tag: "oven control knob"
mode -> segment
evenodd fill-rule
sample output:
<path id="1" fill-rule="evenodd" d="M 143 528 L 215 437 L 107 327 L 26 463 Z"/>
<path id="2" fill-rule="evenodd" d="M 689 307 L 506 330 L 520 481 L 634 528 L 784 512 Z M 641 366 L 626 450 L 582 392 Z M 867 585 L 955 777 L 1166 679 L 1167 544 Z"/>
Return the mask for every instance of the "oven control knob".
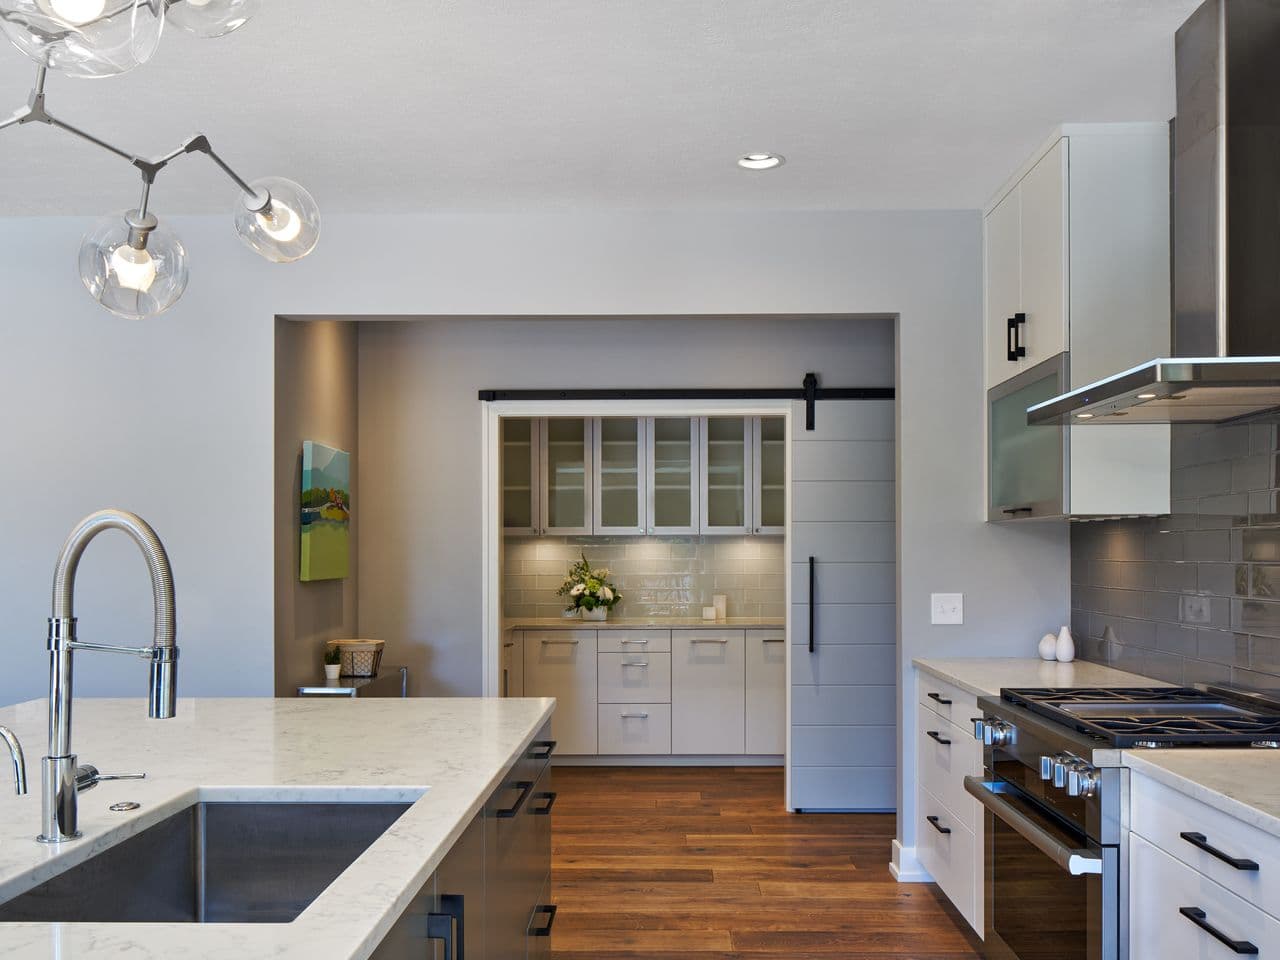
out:
<path id="1" fill-rule="evenodd" d="M 989 719 L 985 722 L 984 731 L 984 744 L 998 747 L 1012 744 L 1015 739 L 1015 728 L 1007 722 L 999 719 Z"/>
<path id="2" fill-rule="evenodd" d="M 1066 787 L 1068 778 L 1068 769 L 1072 759 L 1069 755 L 1063 754 L 1059 754 L 1054 759 L 1052 780 L 1053 784 L 1056 788 L 1062 788 Z"/>
<path id="3" fill-rule="evenodd" d="M 1041 781 L 1049 781 L 1053 779 L 1055 762 L 1054 758 L 1046 755 L 1039 758 L 1039 773 Z"/>
<path id="4" fill-rule="evenodd" d="M 1092 797 L 1097 791 L 1099 783 L 1099 777 L 1095 768 L 1084 762 L 1078 762 L 1071 765 L 1068 771 L 1067 792 L 1070 797 Z"/>
<path id="5" fill-rule="evenodd" d="M 985 727 L 987 720 L 985 717 L 973 718 L 973 732 L 975 739 L 985 743 Z"/>

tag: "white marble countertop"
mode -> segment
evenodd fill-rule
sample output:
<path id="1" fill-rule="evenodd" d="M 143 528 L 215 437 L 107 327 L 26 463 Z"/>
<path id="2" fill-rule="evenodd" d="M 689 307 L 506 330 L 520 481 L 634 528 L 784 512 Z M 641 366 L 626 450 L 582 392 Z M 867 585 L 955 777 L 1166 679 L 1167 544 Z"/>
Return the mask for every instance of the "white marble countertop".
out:
<path id="1" fill-rule="evenodd" d="M 1280 836 L 1280 751 L 1240 748 L 1209 749 L 1126 750 L 1122 752 L 1122 763 L 1136 773 L 1142 774 L 1276 836 Z"/>
<path id="2" fill-rule="evenodd" d="M 451 847 L 517 756 L 523 753 L 555 706 L 552 699 L 181 699 L 174 720 L 147 720 L 144 700 L 84 700 L 76 700 L 72 744 L 80 759 L 108 773 L 147 772 L 146 781 L 107 782 L 81 795 L 79 812 L 84 838 L 51 848 L 34 842 L 40 819 L 40 756 L 44 753 L 47 703 L 42 700 L 0 709 L 0 723 L 15 729 L 27 751 L 30 795 L 14 797 L 8 784 L 8 762 L 0 789 L 0 900 L 6 900 L 200 800 L 286 800 L 412 802 L 412 806 L 291 924 L 0 924 L 0 957 L 46 960 L 121 958 L 138 960 L 224 960 L 271 957 L 280 960 L 365 960 Z M 139 801 L 140 810 L 113 814 L 108 805 L 124 800 Z"/>
<path id="3" fill-rule="evenodd" d="M 777 618 L 730 618 L 720 620 L 704 620 L 700 618 L 620 618 L 603 621 L 585 621 L 574 618 L 514 618 L 504 621 L 503 630 L 566 630 L 573 629 L 596 630 L 639 629 L 785 629 L 785 619 Z"/>
<path id="4" fill-rule="evenodd" d="M 1141 686 L 1169 686 L 1163 682 L 1090 662 L 1077 660 L 1068 663 L 1048 662 L 1035 658 L 956 658 L 952 659 L 914 659 L 914 666 L 960 687 L 977 696 L 997 696 L 1002 688 L 1011 687 Z"/>

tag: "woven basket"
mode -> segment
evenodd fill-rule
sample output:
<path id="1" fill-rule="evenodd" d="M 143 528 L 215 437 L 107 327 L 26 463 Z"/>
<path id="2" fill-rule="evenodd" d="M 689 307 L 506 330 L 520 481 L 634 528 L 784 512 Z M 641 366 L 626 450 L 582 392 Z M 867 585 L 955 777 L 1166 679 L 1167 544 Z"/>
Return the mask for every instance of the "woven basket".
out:
<path id="1" fill-rule="evenodd" d="M 341 656 L 341 676 L 348 677 L 368 678 L 376 677 L 383 652 L 384 642 L 379 640 L 355 639 L 332 640 L 326 645 L 330 648 L 339 648 Z"/>

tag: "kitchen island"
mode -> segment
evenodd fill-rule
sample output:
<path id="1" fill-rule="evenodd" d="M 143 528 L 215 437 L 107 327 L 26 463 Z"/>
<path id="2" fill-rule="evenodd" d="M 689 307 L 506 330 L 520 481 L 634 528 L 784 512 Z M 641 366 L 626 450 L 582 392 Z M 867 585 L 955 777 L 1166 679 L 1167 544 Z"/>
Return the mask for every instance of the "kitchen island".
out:
<path id="1" fill-rule="evenodd" d="M 456 699 L 322 701 L 259 699 L 179 700 L 179 714 L 172 720 L 147 720 L 144 700 L 80 700 L 76 704 L 76 750 L 82 764 L 92 763 L 105 774 L 147 773 L 145 781 L 106 781 L 80 797 L 80 839 L 51 847 L 37 843 L 41 803 L 38 772 L 26 797 L 0 790 L 0 906 L 199 803 L 374 803 L 407 805 L 399 817 L 291 922 L 283 923 L 64 923 L 30 922 L 0 923 L 0 956 L 70 960 L 77 958 L 305 958 L 309 960 L 361 960 L 372 955 L 470 827 L 490 821 L 489 810 L 521 809 L 530 792 L 507 782 L 514 767 L 527 763 L 555 706 L 552 699 Z M 47 703 L 43 699 L 0 710 L 0 724 L 13 728 L 26 748 L 29 769 L 35 770 L 44 747 Z M 136 802 L 137 809 L 115 812 L 111 805 Z"/>

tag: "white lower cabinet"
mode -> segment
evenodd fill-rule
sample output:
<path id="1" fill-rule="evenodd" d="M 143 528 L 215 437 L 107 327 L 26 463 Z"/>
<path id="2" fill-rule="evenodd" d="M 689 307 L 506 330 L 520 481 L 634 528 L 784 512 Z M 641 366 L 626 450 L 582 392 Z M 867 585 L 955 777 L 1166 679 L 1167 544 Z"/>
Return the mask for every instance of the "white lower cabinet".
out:
<path id="1" fill-rule="evenodd" d="M 787 648 L 785 630 L 752 630 L 745 634 L 745 673 L 746 687 L 745 710 L 745 752 L 750 755 L 782 755 L 786 748 L 786 662 Z"/>
<path id="2" fill-rule="evenodd" d="M 745 753 L 745 630 L 677 630 L 672 633 L 672 719 L 673 753 L 697 755 L 735 755 Z"/>
<path id="3" fill-rule="evenodd" d="M 599 752 L 603 755 L 666 755 L 672 751 L 671 705 L 666 703 L 628 703 L 624 704 L 600 704 L 598 708 Z"/>
<path id="4" fill-rule="evenodd" d="M 524 697 L 524 673 L 523 632 L 512 630 L 504 633 L 502 643 L 501 666 L 501 696 L 506 697 Z"/>
<path id="5" fill-rule="evenodd" d="M 975 863 L 980 864 L 982 859 L 981 846 L 974 834 L 949 808 L 924 787 L 918 790 L 916 837 L 918 860 L 969 924 L 975 927 L 977 903 L 982 893 L 979 871 L 974 871 Z"/>
<path id="6" fill-rule="evenodd" d="M 555 697 L 558 703 L 552 718 L 552 738 L 557 740 L 557 753 L 572 755 L 593 755 L 597 750 L 596 710 L 597 698 L 597 632 L 588 630 L 524 631 L 524 691 L 526 696 Z"/>
<path id="7" fill-rule="evenodd" d="M 671 694 L 671 654 L 666 652 L 651 652 L 646 650 L 638 653 L 599 653 L 598 658 L 598 699 L 601 704 L 669 703 Z"/>

